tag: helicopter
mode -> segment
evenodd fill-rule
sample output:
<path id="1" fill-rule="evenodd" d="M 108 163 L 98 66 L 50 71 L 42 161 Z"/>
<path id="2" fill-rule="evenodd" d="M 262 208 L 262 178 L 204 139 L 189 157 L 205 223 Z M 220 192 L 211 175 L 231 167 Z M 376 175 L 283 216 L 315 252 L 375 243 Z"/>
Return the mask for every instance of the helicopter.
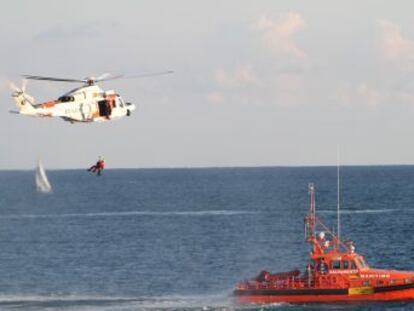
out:
<path id="1" fill-rule="evenodd" d="M 35 117 L 59 117 L 71 123 L 80 122 L 84 123 L 109 121 L 119 119 L 125 116 L 129 116 L 137 108 L 134 104 L 124 101 L 121 96 L 113 90 L 103 91 L 96 83 L 99 82 L 124 78 L 135 78 L 168 74 L 173 73 L 173 71 L 167 71 L 163 72 L 151 73 L 126 77 L 122 75 L 111 76 L 108 72 L 97 77 L 92 76 L 82 79 L 75 79 L 30 75 L 21 75 L 24 79 L 20 88 L 12 83 L 9 84 L 13 91 L 12 95 L 19 110 L 9 112 L 19 114 Z M 55 100 L 44 102 L 39 104 L 35 104 L 34 98 L 26 93 L 27 80 L 33 80 L 78 83 L 82 83 L 82 85 L 66 93 Z"/>

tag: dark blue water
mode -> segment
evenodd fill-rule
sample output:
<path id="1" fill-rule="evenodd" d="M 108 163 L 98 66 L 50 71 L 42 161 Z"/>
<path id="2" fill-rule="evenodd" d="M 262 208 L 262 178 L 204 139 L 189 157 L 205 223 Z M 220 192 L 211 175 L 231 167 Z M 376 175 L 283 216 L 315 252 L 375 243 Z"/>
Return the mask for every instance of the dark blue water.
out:
<path id="1" fill-rule="evenodd" d="M 296 306 L 281 304 L 263 307 L 237 306 L 230 295 L 237 281 L 254 276 L 261 270 L 282 271 L 297 268 L 302 270 L 309 250 L 303 239 L 303 217 L 308 207 L 307 184 L 315 182 L 317 194 L 317 212 L 327 225 L 334 226 L 336 217 L 336 167 L 317 167 L 313 168 L 251 168 L 106 170 L 100 178 L 81 170 L 48 171 L 54 193 L 47 195 L 34 192 L 34 173 L 29 171 L 0 171 L 0 310 L 263 310 L 414 310 L 414 303 Z M 375 267 L 414 270 L 414 244 L 412 240 L 414 213 L 414 166 L 342 167 L 342 236 L 356 242 L 357 251 L 365 255 L 369 264 Z"/>

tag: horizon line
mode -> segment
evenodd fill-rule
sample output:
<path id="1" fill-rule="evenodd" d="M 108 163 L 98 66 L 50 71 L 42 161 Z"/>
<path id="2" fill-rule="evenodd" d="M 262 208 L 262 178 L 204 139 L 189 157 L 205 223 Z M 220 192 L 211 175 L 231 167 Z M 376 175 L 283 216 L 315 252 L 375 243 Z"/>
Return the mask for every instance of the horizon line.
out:
<path id="1" fill-rule="evenodd" d="M 105 170 L 147 170 L 170 169 L 232 169 L 243 168 L 247 169 L 264 168 L 327 168 L 332 167 L 336 168 L 336 164 L 322 164 L 308 165 L 305 164 L 301 165 L 262 165 L 250 166 L 246 165 L 224 166 L 174 166 L 134 167 L 115 167 L 105 168 Z M 414 164 L 345 164 L 340 167 L 386 167 L 409 166 L 414 166 Z M 47 168 L 48 171 L 53 171 L 86 170 L 84 167 L 77 167 L 73 168 Z M 0 171 L 31 171 L 35 169 L 35 165 L 33 168 L 0 168 Z"/>

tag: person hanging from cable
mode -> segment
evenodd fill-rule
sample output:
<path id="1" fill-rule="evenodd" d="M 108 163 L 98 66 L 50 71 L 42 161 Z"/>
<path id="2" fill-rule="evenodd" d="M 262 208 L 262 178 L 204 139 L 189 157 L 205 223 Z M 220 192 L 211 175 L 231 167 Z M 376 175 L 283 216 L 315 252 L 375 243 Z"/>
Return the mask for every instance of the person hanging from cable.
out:
<path id="1" fill-rule="evenodd" d="M 96 173 L 98 177 L 99 175 L 100 177 L 101 173 L 105 166 L 105 162 L 103 157 L 100 156 L 98 160 L 95 165 L 93 165 L 86 171 L 94 173 Z"/>

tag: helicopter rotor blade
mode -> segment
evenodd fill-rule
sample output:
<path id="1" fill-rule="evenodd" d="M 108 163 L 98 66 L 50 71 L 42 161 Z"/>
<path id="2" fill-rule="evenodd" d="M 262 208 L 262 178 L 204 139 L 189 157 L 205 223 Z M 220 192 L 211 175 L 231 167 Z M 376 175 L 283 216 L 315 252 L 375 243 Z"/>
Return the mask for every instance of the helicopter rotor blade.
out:
<path id="1" fill-rule="evenodd" d="M 24 93 L 25 92 L 28 82 L 28 80 L 27 79 L 23 79 L 22 81 L 22 85 L 21 89 Z"/>
<path id="2" fill-rule="evenodd" d="M 92 79 L 95 81 L 100 81 L 106 79 L 111 76 L 111 73 L 105 72 L 107 73 L 104 73 L 100 75 L 95 78 Z"/>
<path id="3" fill-rule="evenodd" d="M 19 87 L 14 83 L 11 80 L 8 84 L 9 88 L 14 92 L 19 93 L 24 93 L 27 85 L 27 81 L 25 80 L 22 81 L 22 85 L 23 86 Z"/>
<path id="4" fill-rule="evenodd" d="M 16 86 L 13 82 L 9 82 L 9 83 L 8 85 L 11 90 L 17 92 L 21 92 L 22 90 Z"/>
<path id="5" fill-rule="evenodd" d="M 108 73 L 105 73 L 101 75 L 97 78 L 93 80 L 96 81 L 106 81 L 119 79 L 124 77 L 124 75 L 122 74 L 114 76 L 109 76 L 112 74 Z"/>
<path id="6" fill-rule="evenodd" d="M 96 77 L 89 77 L 82 79 L 76 79 L 64 78 L 44 76 L 26 75 L 21 75 L 26 79 L 44 81 L 68 82 L 83 83 L 91 83 L 102 81 L 106 81 L 120 79 L 131 79 L 148 77 L 155 76 L 170 74 L 174 73 L 174 71 L 164 71 L 162 72 L 158 72 L 139 74 L 135 74 L 123 75 L 125 74 L 112 75 L 112 77 L 110 73 L 104 73 Z"/>
<path id="7" fill-rule="evenodd" d="M 93 80 L 96 81 L 106 81 L 120 79 L 129 79 L 142 78 L 154 76 L 158 76 L 162 75 L 171 74 L 175 72 L 173 71 L 165 71 L 161 72 L 148 73 L 140 74 L 121 74 L 107 77 L 111 74 L 104 74 Z"/>
<path id="8" fill-rule="evenodd" d="M 156 72 L 152 73 L 136 74 L 131 75 L 127 75 L 122 78 L 126 79 L 144 78 L 146 77 L 157 76 L 163 75 L 172 74 L 175 72 L 171 70 L 170 71 Z"/>
<path id="9" fill-rule="evenodd" d="M 25 79 L 38 80 L 47 81 L 66 82 L 75 82 L 79 83 L 79 82 L 83 83 L 88 81 L 84 79 L 70 79 L 64 78 L 50 77 L 42 76 L 26 75 L 22 75 Z"/>

